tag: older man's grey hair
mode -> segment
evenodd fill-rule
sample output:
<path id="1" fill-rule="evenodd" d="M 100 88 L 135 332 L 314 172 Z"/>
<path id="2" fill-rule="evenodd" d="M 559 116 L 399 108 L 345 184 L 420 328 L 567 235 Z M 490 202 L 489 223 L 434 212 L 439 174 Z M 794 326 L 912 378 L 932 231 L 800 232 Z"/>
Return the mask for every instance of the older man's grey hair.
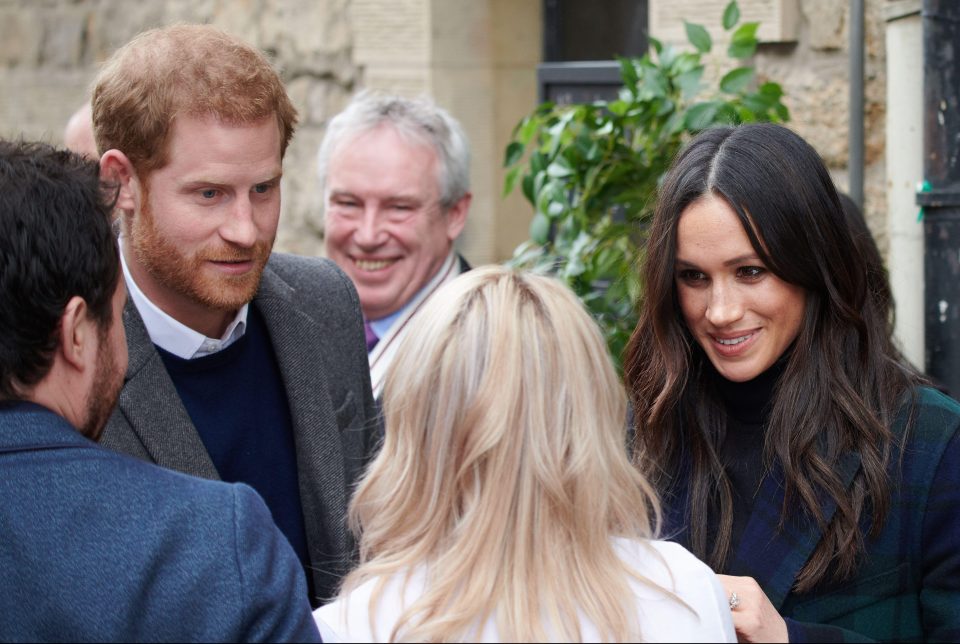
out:
<path id="1" fill-rule="evenodd" d="M 321 189 L 325 191 L 327 174 L 331 157 L 340 145 L 357 136 L 385 125 L 391 127 L 409 142 L 429 145 L 434 149 L 438 160 L 438 179 L 441 207 L 446 211 L 469 192 L 469 175 L 470 153 L 469 144 L 460 124 L 445 110 L 426 97 L 408 98 L 365 90 L 356 95 L 345 109 L 330 121 L 318 152 L 318 173 Z"/>

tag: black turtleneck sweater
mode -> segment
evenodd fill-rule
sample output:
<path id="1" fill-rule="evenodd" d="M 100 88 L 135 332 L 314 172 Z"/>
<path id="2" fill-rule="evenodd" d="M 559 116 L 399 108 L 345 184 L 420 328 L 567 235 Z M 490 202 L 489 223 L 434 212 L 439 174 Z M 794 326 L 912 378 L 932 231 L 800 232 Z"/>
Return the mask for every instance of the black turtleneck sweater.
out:
<path id="1" fill-rule="evenodd" d="M 755 499 L 765 472 L 763 457 L 764 440 L 771 410 L 775 386 L 783 370 L 785 361 L 781 359 L 769 369 L 752 380 L 740 383 L 727 380 L 714 371 L 714 375 L 721 402 L 727 412 L 727 431 L 719 453 L 732 486 L 733 514 L 731 552 L 736 550 L 753 509 Z"/>

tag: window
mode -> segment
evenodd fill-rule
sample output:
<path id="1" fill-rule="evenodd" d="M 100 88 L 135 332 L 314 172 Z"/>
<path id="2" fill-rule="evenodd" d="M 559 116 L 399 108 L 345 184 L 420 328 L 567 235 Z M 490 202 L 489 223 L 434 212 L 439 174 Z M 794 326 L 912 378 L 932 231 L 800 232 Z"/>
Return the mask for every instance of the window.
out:
<path id="1" fill-rule="evenodd" d="M 544 0 L 544 62 L 553 62 L 613 60 L 617 56 L 639 56 L 646 52 L 648 25 L 648 0 Z"/>
<path id="2" fill-rule="evenodd" d="M 648 0 L 544 0 L 544 24 L 543 63 L 538 66 L 539 101 L 549 100 L 560 104 L 579 103 L 600 99 L 615 100 L 620 87 L 619 64 L 614 60 L 618 56 L 641 56 L 647 51 L 648 15 Z"/>

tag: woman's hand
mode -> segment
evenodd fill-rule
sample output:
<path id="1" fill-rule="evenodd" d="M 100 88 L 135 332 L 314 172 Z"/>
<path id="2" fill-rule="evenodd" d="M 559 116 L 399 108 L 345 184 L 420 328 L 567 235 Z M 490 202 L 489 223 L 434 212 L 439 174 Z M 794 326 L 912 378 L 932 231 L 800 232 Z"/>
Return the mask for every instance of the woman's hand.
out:
<path id="1" fill-rule="evenodd" d="M 716 575 L 729 599 L 736 593 L 736 601 L 731 599 L 731 608 L 734 626 L 739 642 L 788 642 L 788 633 L 785 621 L 773 606 L 757 582 L 751 577 L 739 577 L 723 575 Z"/>

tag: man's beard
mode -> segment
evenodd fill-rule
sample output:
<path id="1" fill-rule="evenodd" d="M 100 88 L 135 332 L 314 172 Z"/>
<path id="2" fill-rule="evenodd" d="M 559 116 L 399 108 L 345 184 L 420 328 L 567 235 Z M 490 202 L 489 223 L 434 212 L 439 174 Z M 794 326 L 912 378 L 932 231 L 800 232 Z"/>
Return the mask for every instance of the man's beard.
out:
<path id="1" fill-rule="evenodd" d="M 241 248 L 225 242 L 217 248 L 209 247 L 201 248 L 191 255 L 186 255 L 158 231 L 155 219 L 148 203 L 148 195 L 144 194 L 143 204 L 140 213 L 132 220 L 129 238 L 135 258 L 155 280 L 167 288 L 212 310 L 231 312 L 235 311 L 252 300 L 259 286 L 261 276 L 270 254 L 273 240 L 256 242 L 252 248 Z M 210 276 L 207 262 L 212 261 L 252 261 L 254 267 L 243 275 L 224 275 Z"/>
<path id="2" fill-rule="evenodd" d="M 84 425 L 80 428 L 81 433 L 94 441 L 98 440 L 118 400 L 124 381 L 125 374 L 117 362 L 109 336 L 109 332 L 105 330 L 99 333 L 99 351 L 97 358 L 93 386 L 88 399 Z M 115 324 L 122 324 L 122 320 L 118 318 L 111 323 Z"/>

